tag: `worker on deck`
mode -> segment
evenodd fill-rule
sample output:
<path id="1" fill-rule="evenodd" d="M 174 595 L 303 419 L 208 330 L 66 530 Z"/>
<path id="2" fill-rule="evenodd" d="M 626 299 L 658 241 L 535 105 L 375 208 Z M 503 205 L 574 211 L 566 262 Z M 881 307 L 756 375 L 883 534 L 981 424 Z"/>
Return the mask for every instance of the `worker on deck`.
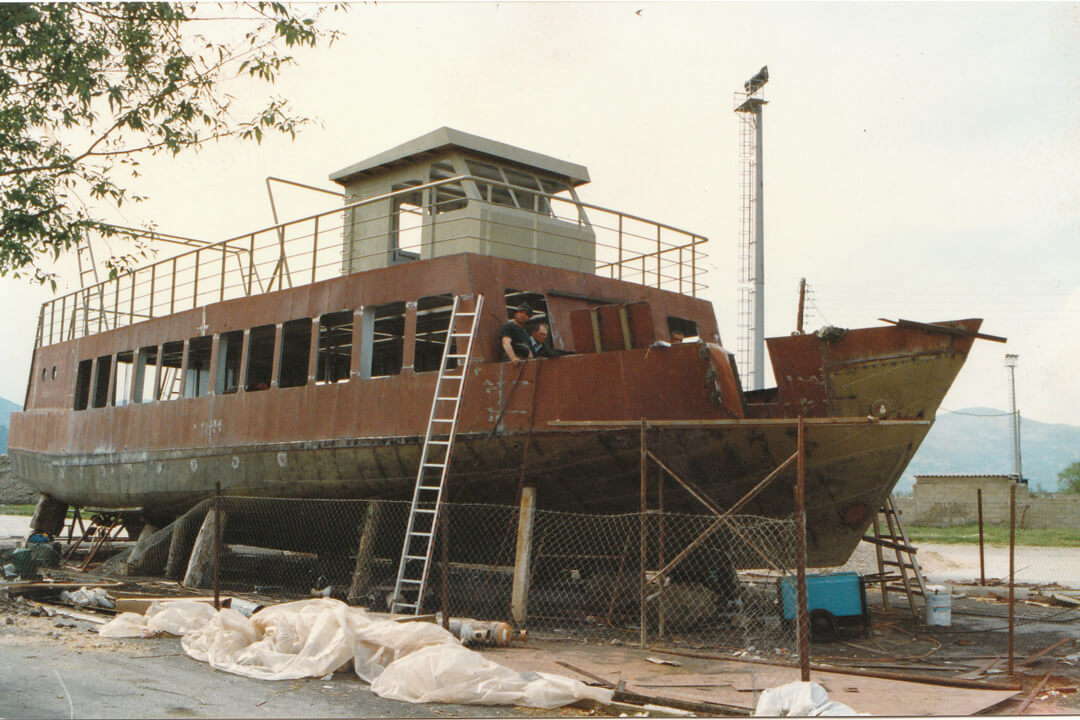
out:
<path id="1" fill-rule="evenodd" d="M 500 342 L 504 353 L 507 359 L 515 365 L 535 356 L 531 349 L 532 340 L 525 326 L 532 314 L 532 308 L 527 304 L 523 304 L 514 309 L 513 319 L 504 325 L 499 334 Z"/>

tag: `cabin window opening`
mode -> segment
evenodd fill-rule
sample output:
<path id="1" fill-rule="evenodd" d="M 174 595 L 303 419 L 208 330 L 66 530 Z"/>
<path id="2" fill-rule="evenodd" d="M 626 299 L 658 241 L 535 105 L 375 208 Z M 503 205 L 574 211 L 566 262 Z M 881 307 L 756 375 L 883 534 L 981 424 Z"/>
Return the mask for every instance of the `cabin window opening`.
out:
<path id="1" fill-rule="evenodd" d="M 504 171 L 508 182 L 515 186 L 513 190 L 519 208 L 533 212 L 537 211 L 535 191 L 542 190 L 535 176 L 507 167 Z M 535 192 L 526 192 L 530 190 Z"/>
<path id="2" fill-rule="evenodd" d="M 267 390 L 271 385 L 276 329 L 275 325 L 270 324 L 256 327 L 250 330 L 245 387 L 247 391 L 256 391 Z"/>
<path id="3" fill-rule="evenodd" d="M 53 365 L 51 369 L 51 379 L 55 381 L 57 374 L 57 366 Z"/>
<path id="4" fill-rule="evenodd" d="M 696 340 L 699 334 L 697 324 L 693 321 L 679 317 L 669 316 L 667 320 L 669 339 L 672 341 L 680 342 L 692 340 Z"/>
<path id="5" fill-rule="evenodd" d="M 215 379 L 215 393 L 220 395 L 237 393 L 239 387 L 243 341 L 243 330 L 237 330 L 219 334 L 218 358 Z"/>
<path id="6" fill-rule="evenodd" d="M 139 349 L 136 357 L 134 391 L 132 399 L 133 403 L 140 403 L 151 402 L 156 399 L 154 391 L 154 385 L 156 369 L 158 362 L 158 346 L 147 346 Z"/>
<path id="7" fill-rule="evenodd" d="M 461 182 L 454 182 L 440 185 L 433 189 L 434 194 L 433 203 L 433 210 L 435 214 L 453 211 L 465 208 L 468 202 L 464 188 Z M 436 182 L 454 177 L 458 174 L 450 163 L 435 163 L 431 166 L 429 178 L 431 182 Z"/>
<path id="8" fill-rule="evenodd" d="M 422 190 L 398 194 L 392 198 L 391 231 L 392 250 L 396 250 L 398 258 L 406 260 L 418 259 L 421 250 L 424 219 Z M 412 187 L 423 183 L 414 180 L 392 186 L 392 191 L 397 192 L 404 191 Z"/>
<path id="9" fill-rule="evenodd" d="M 183 361 L 184 341 L 171 341 L 162 346 L 160 382 L 157 395 L 161 400 L 170 401 L 179 398 L 182 393 L 181 371 Z"/>
<path id="10" fill-rule="evenodd" d="M 188 341 L 188 356 L 184 386 L 183 397 L 188 398 L 196 398 L 205 396 L 209 393 L 212 346 L 212 336 L 200 336 L 192 338 Z"/>
<path id="11" fill-rule="evenodd" d="M 439 369 L 447 339 L 453 302 L 453 296 L 449 294 L 424 297 L 417 300 L 417 313 L 414 364 L 414 371 L 425 372 Z M 448 368 L 452 369 L 458 366 L 457 359 L 451 357 L 448 361 Z M 457 342 L 451 339 L 451 353 L 457 352 Z"/>
<path id="12" fill-rule="evenodd" d="M 405 302 L 396 302 L 374 307 L 375 315 L 371 354 L 371 377 L 380 377 L 400 374 L 402 365 L 404 342 Z"/>
<path id="13" fill-rule="evenodd" d="M 549 316 L 546 299 L 544 294 L 508 288 L 505 291 L 506 312 L 509 320 L 513 319 L 515 309 L 524 304 L 529 305 L 533 311 L 526 327 L 530 329 L 541 323 L 547 324 L 550 329 L 551 323 Z"/>
<path id="14" fill-rule="evenodd" d="M 506 186 L 486 183 L 477 180 L 476 184 L 482 199 L 495 204 L 511 207 L 516 207 L 515 200 L 510 190 Z M 501 184 L 506 182 L 499 167 L 467 158 L 466 164 L 470 174 L 477 177 L 494 181 Z"/>
<path id="15" fill-rule="evenodd" d="M 116 354 L 116 377 L 112 396 L 110 404 L 117 406 L 125 406 L 131 403 L 131 386 L 134 367 L 135 355 L 133 351 L 123 351 Z"/>
<path id="16" fill-rule="evenodd" d="M 184 367 L 184 340 L 179 340 L 164 343 L 161 348 L 161 383 L 158 387 L 158 397 L 164 400 L 174 400 L 179 397 L 184 389 L 180 376 L 180 369 Z"/>
<path id="17" fill-rule="evenodd" d="M 300 318 L 283 323 L 282 330 L 281 353 L 279 366 L 278 383 L 279 388 L 299 387 L 307 384 L 312 330 L 312 322 L 310 318 Z"/>
<path id="18" fill-rule="evenodd" d="M 329 384 L 349 380 L 352 350 L 353 312 L 348 310 L 338 312 L 323 314 L 319 320 L 319 332 L 316 375 L 316 383 Z"/>
<path id="19" fill-rule="evenodd" d="M 74 410 L 84 410 L 88 408 L 92 366 L 93 361 L 88 359 L 79 362 L 77 367 L 75 393 Z"/>
<path id="20" fill-rule="evenodd" d="M 110 378 L 112 367 L 112 355 L 108 355 L 97 358 L 96 363 L 96 370 L 92 406 L 95 408 L 105 407 L 107 403 Z"/>

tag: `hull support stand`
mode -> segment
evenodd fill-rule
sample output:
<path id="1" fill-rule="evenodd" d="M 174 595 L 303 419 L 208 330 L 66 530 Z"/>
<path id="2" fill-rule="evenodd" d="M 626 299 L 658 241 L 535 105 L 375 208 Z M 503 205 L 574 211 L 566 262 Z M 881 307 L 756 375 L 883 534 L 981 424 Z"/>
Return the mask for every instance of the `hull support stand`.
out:
<path id="1" fill-rule="evenodd" d="M 530 560 L 532 552 L 533 533 L 536 505 L 536 486 L 525 484 L 522 488 L 519 510 L 516 552 L 511 600 L 511 613 L 514 620 L 519 626 L 524 625 L 527 615 L 527 603 L 530 581 Z"/>

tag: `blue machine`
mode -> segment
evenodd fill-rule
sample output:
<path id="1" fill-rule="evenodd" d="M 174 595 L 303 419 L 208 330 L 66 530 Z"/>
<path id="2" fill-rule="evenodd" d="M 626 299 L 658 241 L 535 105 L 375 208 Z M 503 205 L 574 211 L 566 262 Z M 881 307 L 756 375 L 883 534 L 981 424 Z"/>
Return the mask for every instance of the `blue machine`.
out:
<path id="1" fill-rule="evenodd" d="M 840 625 L 857 621 L 869 635 L 870 623 L 863 578 L 856 572 L 843 572 L 829 575 L 811 575 L 806 577 L 807 595 L 807 608 L 810 618 L 811 630 L 816 640 L 829 636 L 835 637 Z M 792 621 L 796 619 L 798 605 L 797 590 L 794 578 L 782 578 L 780 584 L 781 601 L 784 620 Z"/>

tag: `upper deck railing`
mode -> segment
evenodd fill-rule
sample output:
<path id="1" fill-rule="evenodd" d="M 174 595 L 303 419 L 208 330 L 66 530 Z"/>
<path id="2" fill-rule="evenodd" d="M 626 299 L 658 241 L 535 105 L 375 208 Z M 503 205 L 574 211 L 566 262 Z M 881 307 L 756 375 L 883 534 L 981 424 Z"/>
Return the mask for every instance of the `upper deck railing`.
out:
<path id="1" fill-rule="evenodd" d="M 366 206 L 422 191 L 474 180 L 489 186 L 517 187 L 485 178 L 462 175 L 365 199 L 326 211 L 207 245 L 131 270 L 114 278 L 63 295 L 42 304 L 35 346 L 51 345 L 234 298 L 262 294 L 342 276 L 345 259 L 363 237 L 346 233 L 354 212 Z M 595 270 L 596 274 L 695 296 L 704 288 L 704 236 L 626 213 L 531 189 L 530 194 L 547 199 L 544 214 L 567 223 L 566 228 L 588 226 L 595 236 Z M 421 254 L 420 227 L 427 228 L 435 256 L 439 256 L 438 244 L 470 237 L 456 231 L 448 213 L 434 212 L 431 205 L 415 213 L 415 226 L 402 226 L 399 213 L 398 235 L 403 253 Z M 362 226 L 390 227 L 390 214 L 364 215 Z M 483 239 L 491 245 L 501 244 L 497 230 Z M 549 222 L 542 233 L 550 237 L 561 224 Z M 497 206 L 492 202 L 469 197 L 466 202 Z M 387 236 L 388 229 L 365 237 Z M 363 257 L 351 255 L 354 264 Z M 560 253 L 545 249 L 548 256 Z"/>

